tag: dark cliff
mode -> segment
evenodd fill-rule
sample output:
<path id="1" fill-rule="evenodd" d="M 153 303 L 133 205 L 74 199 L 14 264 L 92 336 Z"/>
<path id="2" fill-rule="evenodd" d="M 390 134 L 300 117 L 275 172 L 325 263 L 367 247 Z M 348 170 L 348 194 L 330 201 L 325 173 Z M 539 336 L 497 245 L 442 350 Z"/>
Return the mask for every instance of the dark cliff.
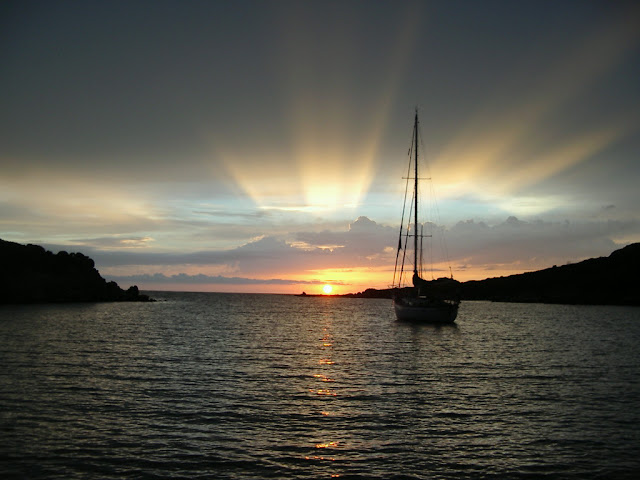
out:
<path id="1" fill-rule="evenodd" d="M 63 251 L 55 254 L 37 245 L 26 245 L 0 240 L 0 304 L 15 303 L 130 301 L 152 301 L 148 296 L 140 294 L 137 287 L 133 286 L 125 291 L 114 282 L 107 282 L 94 267 L 94 260 L 80 253 L 68 253 Z"/>
<path id="2" fill-rule="evenodd" d="M 638 274 L 640 267 L 640 243 L 635 243 L 615 251 L 607 257 L 589 259 L 578 263 L 548 268 L 543 270 L 504 277 L 492 278 L 480 281 L 469 281 L 461 284 L 462 299 L 525 302 L 579 304 L 599 304 L 640 305 L 640 285 Z"/>
<path id="3" fill-rule="evenodd" d="M 640 271 L 640 243 L 635 243 L 615 251 L 607 257 L 593 258 L 574 264 L 553 267 L 538 271 L 482 280 L 459 283 L 457 287 L 458 293 L 463 300 L 485 300 L 515 302 L 608 305 L 640 305 L 640 284 L 638 272 Z M 394 292 L 390 289 L 377 290 L 368 288 L 366 291 L 344 296 L 362 298 L 391 298 Z M 445 279 L 428 282 L 434 289 Z"/>

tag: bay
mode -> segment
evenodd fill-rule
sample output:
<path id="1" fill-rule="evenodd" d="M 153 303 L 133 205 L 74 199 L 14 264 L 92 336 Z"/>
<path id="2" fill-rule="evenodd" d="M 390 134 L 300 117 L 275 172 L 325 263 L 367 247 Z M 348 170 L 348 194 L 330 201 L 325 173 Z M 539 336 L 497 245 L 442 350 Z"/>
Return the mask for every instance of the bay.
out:
<path id="1" fill-rule="evenodd" d="M 396 322 L 389 300 L 267 295 L 154 292 L 159 302 L 12 306 L 0 306 L 0 428 L 0 468 L 3 478 L 160 478 L 285 479 L 348 478 L 391 479 L 458 478 L 635 478 L 639 471 L 640 417 L 640 308 L 463 302 L 455 326 L 416 326 Z"/>

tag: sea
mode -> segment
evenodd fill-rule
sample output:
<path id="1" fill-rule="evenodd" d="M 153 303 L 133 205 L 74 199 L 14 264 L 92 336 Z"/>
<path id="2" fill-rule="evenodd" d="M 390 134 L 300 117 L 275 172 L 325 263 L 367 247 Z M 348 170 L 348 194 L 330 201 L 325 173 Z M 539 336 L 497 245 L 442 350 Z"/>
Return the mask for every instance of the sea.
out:
<path id="1" fill-rule="evenodd" d="M 628 307 L 462 302 L 456 324 L 441 326 L 397 323 L 390 300 L 250 294 L 152 292 L 157 303 L 123 303 L 11 305 L 0 306 L 0 478 L 7 479 L 489 479 L 636 479 L 640 473 L 640 308 Z"/>

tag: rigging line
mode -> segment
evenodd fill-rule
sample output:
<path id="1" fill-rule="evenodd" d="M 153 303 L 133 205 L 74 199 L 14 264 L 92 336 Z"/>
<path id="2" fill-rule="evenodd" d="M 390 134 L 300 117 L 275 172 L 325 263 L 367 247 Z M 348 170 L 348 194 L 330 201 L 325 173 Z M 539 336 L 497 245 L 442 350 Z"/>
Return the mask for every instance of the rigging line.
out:
<path id="1" fill-rule="evenodd" d="M 419 192 L 418 187 L 419 183 L 418 156 L 418 138 L 419 134 L 418 129 L 418 111 L 416 107 L 414 122 L 414 150 L 413 154 L 414 160 L 414 210 L 413 214 L 414 216 L 414 275 L 418 275 L 418 209 L 418 204 Z"/>
<path id="2" fill-rule="evenodd" d="M 422 133 L 420 125 L 418 125 L 418 129 L 420 130 L 418 136 L 420 143 L 422 147 L 422 156 L 424 160 L 422 163 L 426 167 L 427 173 L 427 180 L 431 180 L 432 175 L 429 162 L 428 161 L 426 153 L 428 151 L 425 144 L 424 140 L 424 136 Z"/>
<path id="3" fill-rule="evenodd" d="M 433 241 L 429 243 L 429 255 L 431 279 L 433 280 L 435 279 L 434 272 L 434 258 L 433 245 Z M 435 228 L 433 222 L 432 224 L 432 232 Z"/>
<path id="4" fill-rule="evenodd" d="M 415 127 L 412 131 L 411 140 L 408 155 L 409 159 L 407 169 L 406 181 L 404 197 L 402 214 L 399 235 L 398 248 L 396 254 L 396 260 L 394 270 L 393 283 L 395 286 L 396 275 L 398 271 L 398 265 L 399 253 L 402 248 L 402 238 L 404 226 L 404 221 L 407 203 L 406 201 L 408 193 L 410 176 L 412 163 L 412 154 L 414 145 L 415 131 Z M 398 287 L 402 282 L 402 275 L 404 268 L 406 253 L 406 239 L 405 243 L 401 267 L 398 277 Z M 409 224 L 407 224 L 407 234 L 409 229 Z M 412 196 L 411 207 L 413 206 L 413 198 Z M 409 219 L 411 216 L 411 209 L 409 213 Z"/>
<path id="5" fill-rule="evenodd" d="M 416 130 L 415 128 L 410 129 L 412 130 L 410 146 L 409 148 L 408 155 L 411 164 L 411 162 L 412 156 L 415 142 L 415 138 Z"/>
<path id="6" fill-rule="evenodd" d="M 396 274 L 398 265 L 398 260 L 400 251 L 402 248 L 402 235 L 404 226 L 404 222 L 406 207 L 407 203 L 406 202 L 409 186 L 409 176 L 411 169 L 411 149 L 409 153 L 409 158 L 408 173 L 406 179 L 406 183 L 403 204 L 399 235 L 398 248 L 396 254 L 396 258 L 394 270 L 393 283 L 395 285 Z M 398 278 L 398 283 L 399 285 L 402 279 Z M 404 258 L 402 264 L 404 266 Z M 411 214 L 410 212 L 409 218 Z"/>
<path id="7" fill-rule="evenodd" d="M 402 276 L 405 272 L 404 265 L 405 267 L 408 240 L 411 236 L 407 234 L 405 237 L 405 240 L 403 250 L 403 254 L 399 279 L 399 287 L 401 286 L 402 280 Z M 409 214 L 409 219 L 411 216 L 413 205 L 413 196 L 412 194 L 411 206 Z M 408 223 L 407 228 L 407 233 L 410 226 Z"/>
<path id="8" fill-rule="evenodd" d="M 452 279 L 453 277 L 450 259 L 446 239 L 446 229 L 444 226 L 440 226 L 441 234 L 439 235 L 440 239 L 441 248 L 444 254 L 444 259 L 447 263 Z M 435 189 L 432 183 L 431 187 L 435 213 L 438 221 L 440 224 L 440 216 L 439 207 L 435 193 Z"/>
<path id="9" fill-rule="evenodd" d="M 428 260 L 428 267 L 431 279 L 432 280 L 434 280 L 434 266 L 433 245 L 433 241 L 429 241 L 428 244 L 428 254 L 427 252 Z M 433 232 L 433 226 L 432 222 L 428 222 L 428 226 Z M 431 234 L 432 235 L 427 235 L 430 237 L 434 236 Z"/>
<path id="10" fill-rule="evenodd" d="M 424 239 L 424 224 L 421 224 L 420 227 L 421 232 L 420 235 L 420 257 L 419 274 L 422 278 L 422 276 L 424 269 L 424 257 L 423 253 L 424 251 L 423 247 Z M 416 232 L 417 234 L 417 229 Z"/>
<path id="11" fill-rule="evenodd" d="M 427 170 L 430 187 L 434 213 L 434 220 L 437 222 L 436 227 L 441 221 L 438 202 L 436 194 L 429 163 L 425 154 L 423 163 Z M 443 253 L 452 278 L 453 278 L 450 259 L 448 251 L 445 232 L 446 230 L 442 225 L 440 239 L 440 247 Z M 423 152 L 427 151 L 424 142 L 424 136 L 420 134 L 419 139 L 422 146 Z M 433 276 L 433 250 L 431 250 L 431 258 L 432 278 Z M 431 242 L 430 248 L 433 249 L 433 242 Z"/>

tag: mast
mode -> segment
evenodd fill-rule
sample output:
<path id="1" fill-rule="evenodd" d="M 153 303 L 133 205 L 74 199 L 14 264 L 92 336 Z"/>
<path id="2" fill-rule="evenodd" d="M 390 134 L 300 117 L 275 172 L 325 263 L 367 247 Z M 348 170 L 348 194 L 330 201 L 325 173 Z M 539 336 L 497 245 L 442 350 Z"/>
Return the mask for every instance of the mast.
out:
<path id="1" fill-rule="evenodd" d="M 414 197 L 414 275 L 418 275 L 418 230 L 417 232 L 418 224 L 418 112 L 416 107 L 414 126 Z"/>

